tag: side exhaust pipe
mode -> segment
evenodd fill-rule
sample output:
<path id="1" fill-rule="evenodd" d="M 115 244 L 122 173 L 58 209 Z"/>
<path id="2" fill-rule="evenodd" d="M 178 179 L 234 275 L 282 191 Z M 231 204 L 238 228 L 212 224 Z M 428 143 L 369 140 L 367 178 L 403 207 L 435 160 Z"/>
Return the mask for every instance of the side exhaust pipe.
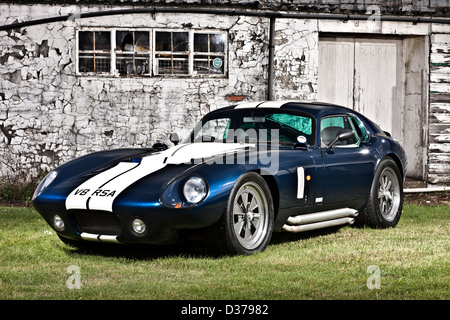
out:
<path id="1" fill-rule="evenodd" d="M 284 231 L 297 233 L 302 232 L 324 228 L 342 225 L 347 224 L 353 224 L 355 219 L 354 218 L 358 215 L 358 211 L 354 209 L 348 208 L 339 209 L 326 211 L 315 213 L 301 215 L 289 217 L 285 224 L 282 228 Z"/>

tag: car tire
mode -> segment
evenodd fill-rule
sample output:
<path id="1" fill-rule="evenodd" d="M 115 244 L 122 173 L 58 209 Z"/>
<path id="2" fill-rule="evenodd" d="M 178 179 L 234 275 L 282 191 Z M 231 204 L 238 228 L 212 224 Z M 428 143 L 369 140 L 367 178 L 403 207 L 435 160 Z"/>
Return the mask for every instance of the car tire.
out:
<path id="1" fill-rule="evenodd" d="M 366 225 L 373 228 L 387 228 L 396 226 L 401 216 L 403 204 L 403 181 L 401 173 L 395 161 L 391 158 L 386 158 L 381 161 L 378 167 L 372 184 L 368 201 L 366 207 L 361 214 L 357 217 L 358 225 Z"/>
<path id="2" fill-rule="evenodd" d="M 254 172 L 249 172 L 242 175 L 236 182 L 231 191 L 224 213 L 219 221 L 212 229 L 209 238 L 215 252 L 234 255 L 239 254 L 248 255 L 264 251 L 270 241 L 273 232 L 274 216 L 274 210 L 273 201 L 269 187 L 263 178 L 258 174 Z"/>

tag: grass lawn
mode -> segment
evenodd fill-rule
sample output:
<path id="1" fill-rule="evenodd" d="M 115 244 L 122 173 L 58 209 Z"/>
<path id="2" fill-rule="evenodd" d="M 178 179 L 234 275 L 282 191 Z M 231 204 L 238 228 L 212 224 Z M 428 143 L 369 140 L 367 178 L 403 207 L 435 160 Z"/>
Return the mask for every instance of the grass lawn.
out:
<path id="1" fill-rule="evenodd" d="M 265 252 L 251 256 L 220 257 L 208 256 L 199 244 L 193 243 L 184 246 L 155 248 L 151 247 L 137 248 L 117 245 L 85 250 L 76 249 L 63 244 L 54 232 L 32 208 L 18 208 L 0 207 L 0 300 L 37 300 L 54 299 L 77 300 L 104 299 L 225 300 L 288 300 L 359 299 L 372 300 L 423 299 L 427 300 L 450 299 L 449 225 L 450 221 L 450 206 L 420 206 L 408 204 L 404 206 L 403 216 L 396 228 L 384 230 L 360 229 L 350 227 L 304 234 L 275 234 L 271 244 Z"/>

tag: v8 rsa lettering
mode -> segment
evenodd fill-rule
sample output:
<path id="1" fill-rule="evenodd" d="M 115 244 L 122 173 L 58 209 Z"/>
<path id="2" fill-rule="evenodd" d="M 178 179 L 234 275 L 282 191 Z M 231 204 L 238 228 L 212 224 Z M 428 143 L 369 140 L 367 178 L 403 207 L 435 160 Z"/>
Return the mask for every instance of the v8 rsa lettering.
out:
<path id="1" fill-rule="evenodd" d="M 116 191 L 117 190 L 100 189 L 98 189 L 92 193 L 91 196 L 109 197 L 113 197 L 115 195 Z M 90 190 L 91 189 L 77 189 L 74 194 L 75 195 L 84 196 L 88 194 Z"/>
<path id="2" fill-rule="evenodd" d="M 94 192 L 93 192 L 92 196 L 109 197 L 113 197 L 116 192 L 115 190 L 111 190 L 105 189 L 106 190 L 98 189 Z"/>
<path id="3" fill-rule="evenodd" d="M 77 195 L 83 196 L 87 194 L 90 190 L 91 189 L 77 189 L 74 194 Z"/>

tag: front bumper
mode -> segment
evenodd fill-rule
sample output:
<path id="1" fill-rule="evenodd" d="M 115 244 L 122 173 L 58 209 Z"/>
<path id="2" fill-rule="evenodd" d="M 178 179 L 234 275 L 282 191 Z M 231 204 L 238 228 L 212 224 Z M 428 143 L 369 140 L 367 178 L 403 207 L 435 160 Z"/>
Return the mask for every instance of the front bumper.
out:
<path id="1" fill-rule="evenodd" d="M 131 244 L 168 244 L 173 243 L 177 240 L 178 230 L 195 229 L 201 229 L 212 225 L 220 218 L 225 207 L 225 202 L 217 201 L 213 203 L 205 202 L 193 208 L 181 209 L 164 208 L 160 203 L 124 203 L 114 208 L 114 212 L 82 210 L 66 210 L 64 206 L 58 205 L 51 205 L 47 202 L 41 202 L 38 198 L 33 202 L 33 206 L 52 228 L 62 237 L 77 241 L 88 241 Z M 144 232 L 138 233 L 133 230 L 132 224 L 135 219 L 139 219 L 144 222 L 146 227 Z M 64 230 L 57 230 L 53 224 L 53 219 L 56 214 L 64 221 Z"/>

